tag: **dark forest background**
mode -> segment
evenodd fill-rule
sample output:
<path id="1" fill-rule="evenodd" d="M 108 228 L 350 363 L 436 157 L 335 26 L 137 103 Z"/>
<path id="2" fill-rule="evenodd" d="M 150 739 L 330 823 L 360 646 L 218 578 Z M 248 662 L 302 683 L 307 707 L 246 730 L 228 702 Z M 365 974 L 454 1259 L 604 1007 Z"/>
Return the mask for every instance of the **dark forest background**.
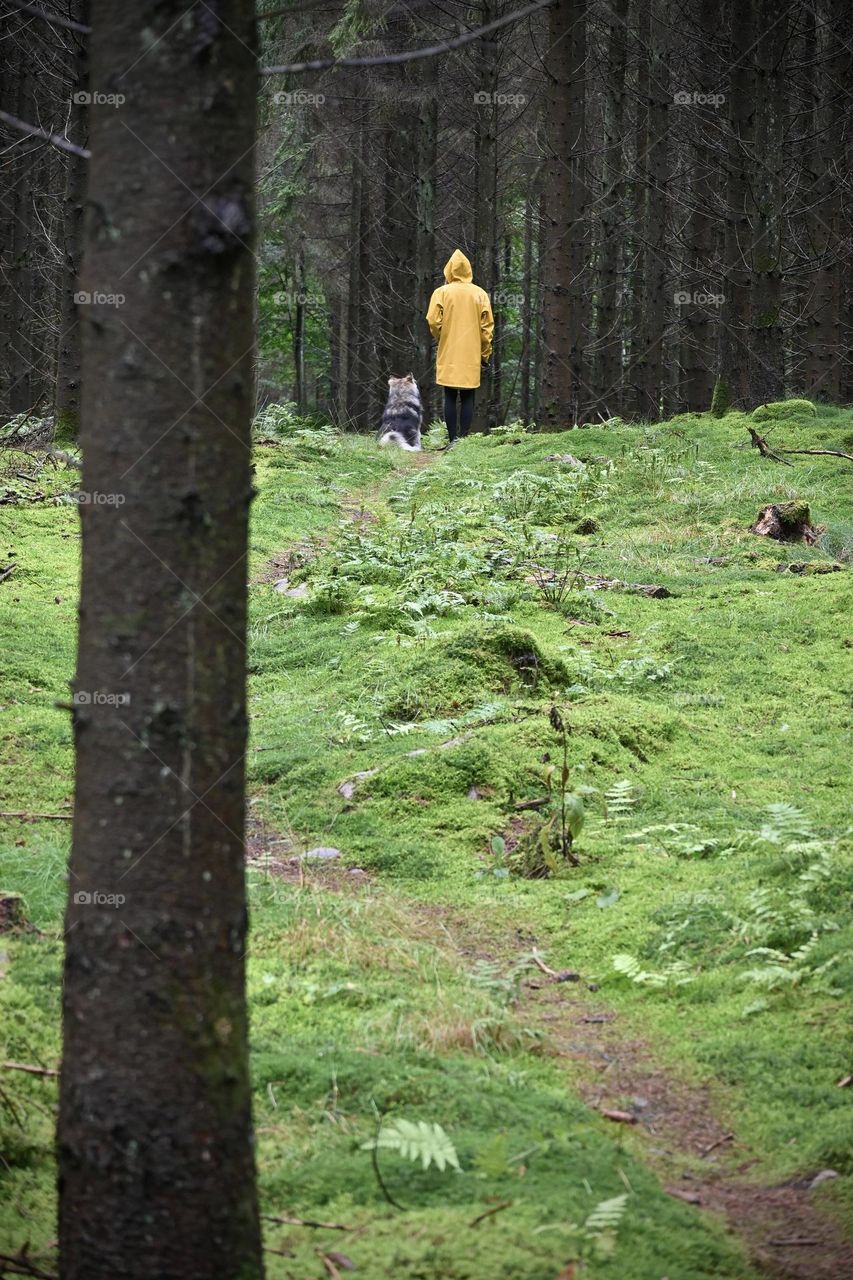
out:
<path id="1" fill-rule="evenodd" d="M 350 429 L 374 428 L 388 374 L 414 371 L 435 413 L 431 344 L 423 316 L 445 261 L 457 245 L 473 259 L 475 278 L 493 296 L 496 324 L 494 364 L 479 398 L 479 427 L 517 418 L 546 425 L 621 417 L 645 419 L 800 395 L 838 403 L 853 402 L 853 283 L 851 279 L 851 26 L 847 0 L 810 0 L 781 7 L 770 0 L 561 1 L 460 48 L 419 62 L 262 77 L 258 166 L 260 196 L 258 404 L 287 400 Z M 62 148 L 0 120 L 2 275 L 0 416 L 54 412 L 73 429 L 78 407 L 80 302 L 74 296 L 85 180 L 86 111 L 120 109 L 104 101 L 85 104 L 85 71 L 82 0 L 45 1 L 68 25 L 46 25 L 15 5 L 5 16 L 0 58 L 0 111 L 58 137 Z M 261 9 L 261 61 L 269 67 L 322 57 L 385 54 L 445 41 L 518 8 L 517 0 L 306 3 Z"/>

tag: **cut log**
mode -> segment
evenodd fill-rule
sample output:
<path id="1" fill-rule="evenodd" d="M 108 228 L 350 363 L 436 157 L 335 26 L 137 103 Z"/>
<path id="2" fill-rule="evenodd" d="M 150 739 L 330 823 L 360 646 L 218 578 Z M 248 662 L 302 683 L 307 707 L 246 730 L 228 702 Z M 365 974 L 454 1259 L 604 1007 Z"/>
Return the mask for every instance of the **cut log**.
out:
<path id="1" fill-rule="evenodd" d="M 812 525 L 809 506 L 806 502 L 796 500 L 778 504 L 770 504 L 762 508 L 750 529 L 753 533 L 786 542 L 801 542 L 811 545 L 815 543 L 821 531 Z"/>

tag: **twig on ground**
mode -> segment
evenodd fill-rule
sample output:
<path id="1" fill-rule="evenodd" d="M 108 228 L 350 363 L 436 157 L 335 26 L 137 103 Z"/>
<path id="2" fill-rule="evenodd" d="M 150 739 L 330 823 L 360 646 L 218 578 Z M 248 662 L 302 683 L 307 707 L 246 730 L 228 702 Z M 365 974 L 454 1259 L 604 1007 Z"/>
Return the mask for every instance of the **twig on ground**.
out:
<path id="1" fill-rule="evenodd" d="M 700 1155 L 703 1159 L 720 1146 L 734 1139 L 734 1133 L 730 1132 L 725 1134 L 704 1148 L 700 1150 Z"/>
<path id="2" fill-rule="evenodd" d="M 13 819 L 25 821 L 50 820 L 73 820 L 73 814 L 55 814 L 35 812 L 17 811 L 0 811 L 0 819 Z"/>
<path id="3" fill-rule="evenodd" d="M 536 952 L 533 952 L 531 958 L 534 964 L 546 975 L 552 977 L 557 977 L 558 973 L 546 964 L 543 961 Z"/>
<path id="4" fill-rule="evenodd" d="M 488 1218 L 512 1206 L 515 1201 L 507 1200 L 508 1201 L 502 1202 L 478 1215 L 468 1223 L 468 1227 L 473 1227 Z"/>
<path id="5" fill-rule="evenodd" d="M 349 1232 L 355 1229 L 344 1224 L 302 1219 L 294 1217 L 265 1214 L 261 1214 L 261 1219 L 280 1225 L 298 1226 L 316 1229 L 333 1230 Z"/>
<path id="6" fill-rule="evenodd" d="M 0 1069 L 7 1070 L 16 1070 L 31 1074 L 49 1077 L 57 1077 L 61 1074 L 58 1069 L 43 1067 L 35 1065 L 10 1061 L 0 1062 Z"/>
<path id="7" fill-rule="evenodd" d="M 14 562 L 0 572 L 0 581 L 2 581 L 6 578 L 10 576 L 17 566 Z"/>

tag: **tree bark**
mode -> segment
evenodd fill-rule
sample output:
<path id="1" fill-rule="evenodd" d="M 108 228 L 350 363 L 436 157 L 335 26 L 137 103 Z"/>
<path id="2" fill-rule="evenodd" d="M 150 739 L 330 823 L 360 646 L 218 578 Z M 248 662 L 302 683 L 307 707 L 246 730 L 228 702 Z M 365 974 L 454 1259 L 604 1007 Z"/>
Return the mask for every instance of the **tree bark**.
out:
<path id="1" fill-rule="evenodd" d="M 541 389 L 540 421 L 546 425 L 568 427 L 578 422 L 589 396 L 584 379 L 583 344 L 588 326 L 589 299 L 586 290 L 586 217 L 588 201 L 586 168 L 585 89 L 587 0 L 557 0 L 549 10 L 546 113 L 545 202 L 546 223 L 544 257 L 542 265 L 544 344 Z"/>
<path id="2" fill-rule="evenodd" d="M 81 288 L 125 296 L 124 304 L 87 306 L 83 327 L 83 544 L 80 640 L 73 714 L 77 767 L 63 996 L 64 1043 L 58 1132 L 60 1273 L 63 1280 L 250 1279 L 263 1276 L 254 1176 L 244 974 L 247 921 L 244 876 L 245 639 L 247 520 L 251 492 L 249 442 L 252 389 L 255 64 L 253 6 L 246 0 L 224 0 L 214 8 L 155 0 L 128 7 L 92 0 L 91 82 L 124 93 L 123 107 L 92 112 L 89 210 Z"/>
<path id="3" fill-rule="evenodd" d="M 59 439 L 76 437 L 79 427 L 81 376 L 81 355 L 79 315 L 75 297 L 80 264 L 83 208 L 86 197 L 87 161 L 78 155 L 68 155 L 65 161 L 65 186 L 61 225 L 62 264 L 60 273 L 57 311 L 59 328 L 56 356 L 56 373 L 54 393 L 55 432 Z M 88 79 L 86 38 L 76 35 L 74 53 L 69 70 L 71 104 L 67 137 L 81 148 L 87 146 L 87 117 L 85 105 L 75 100 L 76 96 L 87 91 Z M 88 25 L 88 0 L 72 0 L 69 16 L 76 22 Z"/>
<path id="4" fill-rule="evenodd" d="M 752 192 L 752 281 L 751 336 L 748 367 L 748 403 L 757 403 L 779 400 L 784 394 L 784 337 L 781 314 L 782 304 L 783 240 L 782 135 L 784 112 L 784 58 L 787 41 L 787 14 L 780 14 L 772 0 L 758 0 L 758 37 L 755 48 L 756 65 L 757 118 L 755 161 L 750 177 Z"/>
<path id="5" fill-rule="evenodd" d="M 624 127 L 626 86 L 628 0 L 614 0 L 607 50 L 607 74 L 603 115 L 602 192 L 598 260 L 598 315 L 596 353 L 596 391 L 598 412 L 605 418 L 621 413 L 622 350 L 623 334 L 619 314 L 619 290 L 622 242 L 621 231 L 624 219 L 625 171 Z"/>
<path id="6" fill-rule="evenodd" d="M 755 95 L 754 55 L 755 25 L 754 0 L 728 0 L 730 73 L 728 95 L 728 141 L 725 238 L 725 301 L 722 307 L 720 373 L 714 395 L 716 406 L 745 408 L 749 402 L 748 370 L 751 313 L 749 179 L 753 162 Z"/>
<path id="7" fill-rule="evenodd" d="M 685 275 L 682 306 L 683 340 L 681 363 L 683 373 L 682 398 L 687 411 L 703 412 L 710 409 L 716 373 L 714 310 L 717 305 L 709 300 L 721 292 L 715 264 L 716 234 L 713 199 L 721 177 L 718 149 L 712 144 L 718 108 L 707 100 L 718 91 L 720 62 L 716 43 L 719 24 L 719 7 L 715 0 L 697 0 L 695 28 L 697 79 L 700 91 L 706 101 L 693 110 L 694 135 L 691 148 L 692 172 L 690 186 L 691 205 L 687 228 L 687 271 Z"/>

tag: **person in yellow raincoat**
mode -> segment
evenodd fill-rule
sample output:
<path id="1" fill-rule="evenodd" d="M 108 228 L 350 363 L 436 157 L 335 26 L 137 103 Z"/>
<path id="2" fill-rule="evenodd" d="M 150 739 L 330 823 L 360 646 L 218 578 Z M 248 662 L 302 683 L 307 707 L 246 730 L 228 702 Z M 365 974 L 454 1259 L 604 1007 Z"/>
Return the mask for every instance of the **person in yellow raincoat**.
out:
<path id="1" fill-rule="evenodd" d="M 445 284 L 433 292 L 426 318 L 432 335 L 438 342 L 436 362 L 436 384 L 444 388 L 444 417 L 451 444 L 469 432 L 473 416 L 475 390 L 480 386 L 481 369 L 485 368 L 492 352 L 494 321 L 490 301 L 486 292 L 473 282 L 471 263 L 464 253 L 456 248 L 444 268 Z"/>

